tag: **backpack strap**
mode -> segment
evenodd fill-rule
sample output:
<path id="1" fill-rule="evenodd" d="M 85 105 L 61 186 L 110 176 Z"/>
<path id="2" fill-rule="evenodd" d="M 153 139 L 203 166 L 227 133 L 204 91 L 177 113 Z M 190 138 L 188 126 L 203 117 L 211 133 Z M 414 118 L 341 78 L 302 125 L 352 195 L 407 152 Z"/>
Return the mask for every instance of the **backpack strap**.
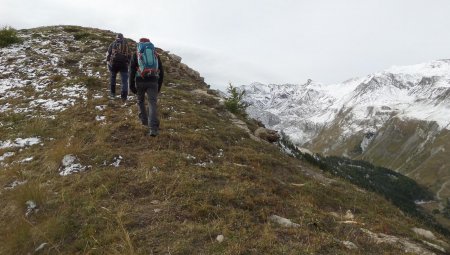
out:
<path id="1" fill-rule="evenodd" d="M 121 44 L 120 42 L 120 52 L 125 55 L 128 55 L 128 45 L 126 41 L 125 40 L 122 40 Z"/>

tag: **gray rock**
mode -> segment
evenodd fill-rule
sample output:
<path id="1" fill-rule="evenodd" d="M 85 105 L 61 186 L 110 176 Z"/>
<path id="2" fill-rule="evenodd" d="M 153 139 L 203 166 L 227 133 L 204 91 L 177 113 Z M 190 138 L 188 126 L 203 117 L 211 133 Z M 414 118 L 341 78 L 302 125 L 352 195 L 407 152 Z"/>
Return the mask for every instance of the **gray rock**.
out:
<path id="1" fill-rule="evenodd" d="M 352 242 L 348 241 L 342 241 L 342 244 L 347 248 L 351 250 L 355 250 L 359 248 Z"/>
<path id="2" fill-rule="evenodd" d="M 218 235 L 216 238 L 216 240 L 220 243 L 224 241 L 224 236 L 222 235 Z"/>
<path id="3" fill-rule="evenodd" d="M 268 129 L 266 128 L 260 127 L 254 131 L 255 135 L 255 136 L 271 143 L 276 142 L 280 139 L 280 137 L 277 131 Z"/>
<path id="4" fill-rule="evenodd" d="M 178 63 L 180 63 L 182 59 L 180 56 L 174 54 L 170 54 L 168 55 L 172 58 L 171 59 Z"/>
<path id="5" fill-rule="evenodd" d="M 291 221 L 290 219 L 284 218 L 277 215 L 273 215 L 269 217 L 269 220 L 282 226 L 287 227 L 291 227 L 295 228 L 300 227 L 300 225 Z"/>
<path id="6" fill-rule="evenodd" d="M 36 205 L 35 201 L 29 200 L 27 202 L 26 200 L 27 209 L 25 215 L 28 216 L 32 214 L 33 213 L 37 212 L 40 209 L 37 209 L 37 203 Z"/>
<path id="7" fill-rule="evenodd" d="M 81 172 L 85 170 L 86 170 L 86 166 L 84 166 L 80 164 L 78 159 L 75 155 L 69 154 L 67 156 L 66 154 L 62 160 L 61 165 L 61 166 L 59 170 L 59 174 L 62 176 L 66 176 L 71 174 Z"/>
<path id="8" fill-rule="evenodd" d="M 43 243 L 36 248 L 35 251 L 36 252 L 37 252 L 43 249 L 48 243 L 44 243 L 46 242 Z"/>

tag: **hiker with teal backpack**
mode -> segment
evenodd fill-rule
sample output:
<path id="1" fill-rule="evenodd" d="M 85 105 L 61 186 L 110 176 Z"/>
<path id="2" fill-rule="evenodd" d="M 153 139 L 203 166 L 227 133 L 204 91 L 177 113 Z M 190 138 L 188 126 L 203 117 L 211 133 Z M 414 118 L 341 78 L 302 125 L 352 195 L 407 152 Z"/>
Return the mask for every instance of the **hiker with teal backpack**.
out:
<path id="1" fill-rule="evenodd" d="M 129 79 L 130 89 L 134 94 L 137 94 L 138 105 L 139 109 L 139 117 L 143 125 L 148 126 L 149 128 L 149 135 L 153 137 L 159 135 L 159 120 L 157 110 L 157 103 L 158 93 L 160 92 L 164 76 L 163 66 L 154 46 L 148 38 L 141 38 L 137 44 L 137 50 L 132 56 L 129 71 L 130 75 Z M 148 113 L 145 106 L 145 97 L 146 93 L 148 98 Z"/>
<path id="2" fill-rule="evenodd" d="M 107 60 L 108 68 L 110 72 L 110 98 L 114 99 L 116 95 L 116 79 L 117 73 L 120 73 L 122 85 L 121 92 L 121 97 L 123 101 L 127 101 L 128 91 L 128 65 L 130 57 L 130 53 L 127 41 L 126 41 L 120 32 L 116 37 L 115 42 L 111 43 L 108 49 L 107 56 Z"/>

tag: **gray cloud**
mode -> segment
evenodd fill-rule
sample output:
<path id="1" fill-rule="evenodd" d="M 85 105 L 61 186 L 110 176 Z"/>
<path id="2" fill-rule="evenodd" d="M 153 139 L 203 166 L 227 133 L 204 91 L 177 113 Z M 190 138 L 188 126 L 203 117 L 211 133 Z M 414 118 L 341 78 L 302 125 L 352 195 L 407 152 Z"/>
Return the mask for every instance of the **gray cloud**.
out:
<path id="1" fill-rule="evenodd" d="M 181 0 L 125 1 L 114 0 L 104 1 L 83 0 L 75 1 L 64 1 L 36 0 L 25 3 L 15 0 L 0 0 L 0 24 L 9 25 L 19 28 L 27 28 L 46 25 L 73 24 L 101 28 L 123 33 L 134 39 L 144 36 L 150 37 L 159 46 L 183 57 L 184 62 L 199 70 L 214 87 L 223 88 L 230 82 L 238 85 L 255 81 L 270 83 L 300 83 L 309 78 L 326 83 L 340 82 L 354 76 L 360 76 L 384 69 L 392 65 L 412 64 L 450 57 L 450 35 L 448 31 L 450 24 L 450 1 L 442 0 L 427 1 L 423 0 L 329 0 L 307 1 L 244 0 L 240 1 L 196 0 L 185 1 Z"/>

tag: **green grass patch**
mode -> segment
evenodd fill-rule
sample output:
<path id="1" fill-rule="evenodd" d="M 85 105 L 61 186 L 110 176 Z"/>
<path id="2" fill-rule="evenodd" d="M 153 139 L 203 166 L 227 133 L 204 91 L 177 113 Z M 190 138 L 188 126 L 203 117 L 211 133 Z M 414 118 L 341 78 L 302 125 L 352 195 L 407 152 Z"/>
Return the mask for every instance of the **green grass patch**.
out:
<path id="1" fill-rule="evenodd" d="M 14 28 L 6 26 L 0 29 L 0 48 L 3 48 L 13 44 L 21 43 L 23 41 L 18 37 L 17 32 Z"/>

